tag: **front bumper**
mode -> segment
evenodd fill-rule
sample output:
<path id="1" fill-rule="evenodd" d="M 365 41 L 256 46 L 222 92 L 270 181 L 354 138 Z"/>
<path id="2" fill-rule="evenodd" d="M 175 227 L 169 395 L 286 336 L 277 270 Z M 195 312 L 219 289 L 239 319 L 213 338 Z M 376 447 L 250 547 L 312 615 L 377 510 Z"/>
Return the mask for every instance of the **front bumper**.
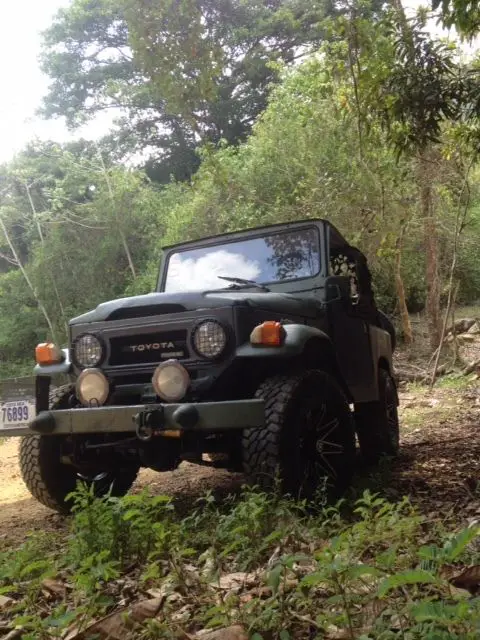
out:
<path id="1" fill-rule="evenodd" d="M 265 425 L 264 402 L 261 398 L 221 402 L 133 405 L 127 406 L 84 408 L 40 412 L 30 423 L 28 427 L 0 431 L 0 435 L 22 436 L 37 432 L 46 435 L 58 435 L 135 432 L 140 439 L 146 440 L 155 435 L 179 435 L 183 432 L 196 432 L 209 433 L 222 432 L 239 429 L 261 428 Z"/>

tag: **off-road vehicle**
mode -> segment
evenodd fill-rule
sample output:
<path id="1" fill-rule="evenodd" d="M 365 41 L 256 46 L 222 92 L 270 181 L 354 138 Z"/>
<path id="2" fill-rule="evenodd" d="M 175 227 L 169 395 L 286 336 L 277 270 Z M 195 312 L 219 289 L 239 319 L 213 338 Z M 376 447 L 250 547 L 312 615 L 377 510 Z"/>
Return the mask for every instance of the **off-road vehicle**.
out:
<path id="1" fill-rule="evenodd" d="M 310 499 L 323 485 L 342 491 L 353 478 L 356 433 L 363 456 L 373 463 L 382 455 L 395 455 L 398 448 L 397 394 L 391 365 L 396 336 L 390 322 L 376 307 L 366 258 L 329 223 L 320 219 L 245 230 L 165 248 L 156 293 L 109 301 L 69 322 L 69 348 L 63 350 L 45 342 L 36 348 L 35 408 L 24 428 L 5 430 L 12 422 L 25 420 L 29 408 L 18 401 L 3 422 L 5 433 L 23 435 L 20 447 L 21 473 L 30 491 L 41 503 L 60 511 L 69 509 L 65 499 L 81 477 L 99 493 L 126 494 L 142 466 L 162 471 L 175 469 L 183 460 L 241 470 L 263 489 L 279 484 L 285 492 Z M 68 375 L 71 383 L 58 387 L 51 386 L 57 375 Z"/>

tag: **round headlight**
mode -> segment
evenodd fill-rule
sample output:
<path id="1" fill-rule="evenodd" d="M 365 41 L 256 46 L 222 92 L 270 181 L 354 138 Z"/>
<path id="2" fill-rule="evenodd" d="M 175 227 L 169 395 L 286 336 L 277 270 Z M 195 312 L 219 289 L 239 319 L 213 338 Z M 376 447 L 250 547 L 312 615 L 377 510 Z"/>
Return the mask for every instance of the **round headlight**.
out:
<path id="1" fill-rule="evenodd" d="M 108 381 L 102 372 L 97 369 L 85 369 L 79 376 L 76 383 L 76 394 L 78 398 L 84 406 L 92 406 L 103 405 L 107 399 L 109 391 L 109 385 Z"/>
<path id="2" fill-rule="evenodd" d="M 207 358 L 217 358 L 224 350 L 227 343 L 227 335 L 225 330 L 221 324 L 213 320 L 207 320 L 198 325 L 194 331 L 193 336 L 193 342 L 195 350 L 201 356 Z"/>
<path id="3" fill-rule="evenodd" d="M 104 354 L 104 349 L 102 344 L 96 336 L 92 334 L 83 334 L 75 339 L 73 346 L 73 360 L 81 367 L 94 367 L 99 365 L 103 358 Z"/>
<path id="4" fill-rule="evenodd" d="M 152 383 L 156 393 L 164 400 L 168 402 L 174 402 L 183 398 L 187 391 L 190 381 L 189 375 L 185 368 L 175 360 L 168 360 L 157 366 L 152 378 Z"/>

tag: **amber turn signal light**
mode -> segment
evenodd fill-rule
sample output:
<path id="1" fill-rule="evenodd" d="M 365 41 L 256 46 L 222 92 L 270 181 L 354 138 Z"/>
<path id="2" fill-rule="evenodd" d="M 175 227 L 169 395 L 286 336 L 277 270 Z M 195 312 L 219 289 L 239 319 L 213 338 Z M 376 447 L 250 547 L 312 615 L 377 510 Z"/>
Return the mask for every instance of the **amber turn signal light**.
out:
<path id="1" fill-rule="evenodd" d="M 250 341 L 252 345 L 275 346 L 281 346 L 283 343 L 285 331 L 281 323 L 274 321 L 266 321 L 255 327 L 251 333 L 250 337 Z"/>
<path id="2" fill-rule="evenodd" d="M 35 352 L 35 357 L 37 364 L 45 366 L 59 363 L 63 361 L 63 355 L 61 351 L 55 344 L 51 343 L 41 343 L 36 346 Z"/>

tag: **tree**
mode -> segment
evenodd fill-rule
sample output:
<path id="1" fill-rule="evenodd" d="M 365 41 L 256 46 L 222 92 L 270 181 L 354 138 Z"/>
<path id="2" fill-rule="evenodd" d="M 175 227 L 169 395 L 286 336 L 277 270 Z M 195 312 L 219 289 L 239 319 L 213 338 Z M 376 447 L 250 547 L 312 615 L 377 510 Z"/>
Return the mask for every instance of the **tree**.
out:
<path id="1" fill-rule="evenodd" d="M 421 14 L 413 21 L 407 20 L 400 0 L 393 0 L 389 18 L 372 26 L 359 19 L 353 10 L 349 21 L 341 20 L 340 31 L 348 41 L 344 51 L 335 51 L 332 58 L 343 64 L 342 73 L 351 83 L 352 102 L 358 118 L 358 135 L 361 140 L 362 131 L 370 127 L 373 120 L 381 122 L 388 141 L 398 156 L 414 160 L 416 182 L 418 186 L 418 204 L 423 226 L 423 235 L 426 258 L 425 278 L 427 287 L 427 311 L 432 348 L 438 346 L 440 335 L 440 286 L 437 214 L 435 203 L 435 186 L 439 167 L 442 163 L 439 151 L 444 124 L 466 118 L 476 120 L 478 111 L 472 103 L 472 97 L 478 94 L 478 81 L 459 62 L 453 49 L 442 41 L 433 39 L 425 30 L 425 14 Z M 401 264 L 402 228 L 396 243 L 398 294 L 402 297 L 402 286 L 398 278 Z M 405 304 L 401 304 L 403 318 L 407 319 Z M 407 223 L 404 212 L 400 217 Z"/>
<path id="2" fill-rule="evenodd" d="M 443 24 L 448 28 L 455 27 L 460 34 L 465 37 L 471 39 L 480 31 L 480 8 L 478 0 L 432 0 L 432 8 L 435 12 L 440 8 L 440 13 Z"/>
<path id="3" fill-rule="evenodd" d="M 172 174 L 177 179 L 190 179 L 199 164 L 194 148 L 202 141 L 237 143 L 246 139 L 256 118 L 265 109 L 271 85 L 279 80 L 278 70 L 272 63 L 290 64 L 299 56 L 318 45 L 324 33 L 322 18 L 338 10 L 327 0 L 312 3 L 305 0 L 169 0 L 160 3 L 126 0 L 74 0 L 70 7 L 60 10 L 52 25 L 45 33 L 42 69 L 52 80 L 42 111 L 46 117 L 64 116 L 72 127 L 102 110 L 113 109 L 120 115 L 117 126 L 105 144 L 118 157 L 138 151 L 150 157 L 148 169 L 151 176 L 168 183 Z"/>
<path id="4" fill-rule="evenodd" d="M 438 347 L 441 328 L 438 235 L 433 191 L 435 166 L 436 145 L 441 141 L 442 126 L 445 122 L 457 120 L 462 114 L 462 98 L 465 93 L 463 70 L 455 61 L 452 49 L 442 42 L 433 40 L 425 30 L 422 18 L 411 24 L 407 22 L 400 0 L 395 1 L 396 14 L 395 33 L 395 59 L 390 73 L 380 87 L 380 115 L 387 129 L 389 138 L 399 154 L 409 154 L 415 157 L 417 165 L 417 177 L 420 193 L 420 209 L 424 224 L 424 236 L 426 255 L 427 310 L 431 344 L 433 348 Z"/>

